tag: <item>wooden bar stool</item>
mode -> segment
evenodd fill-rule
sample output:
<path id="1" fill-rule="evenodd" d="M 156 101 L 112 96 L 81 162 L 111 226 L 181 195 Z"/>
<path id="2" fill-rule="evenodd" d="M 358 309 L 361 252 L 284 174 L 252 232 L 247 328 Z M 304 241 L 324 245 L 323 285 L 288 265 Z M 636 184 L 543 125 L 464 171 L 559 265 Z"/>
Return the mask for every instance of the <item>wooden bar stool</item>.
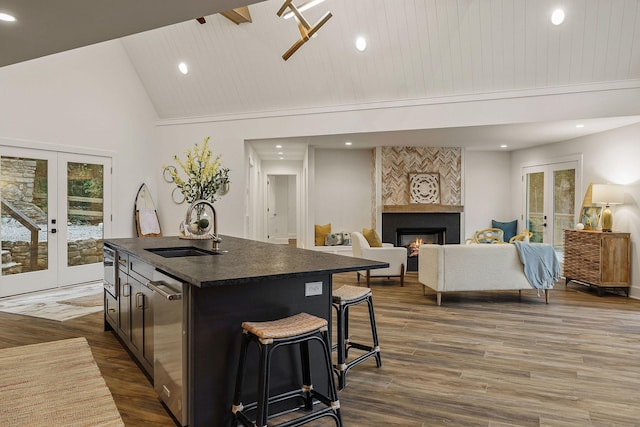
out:
<path id="1" fill-rule="evenodd" d="M 332 371 L 330 344 L 327 320 L 305 313 L 299 314 L 278 320 L 262 322 L 242 322 L 243 334 L 232 409 L 236 421 L 247 427 L 266 427 L 268 419 L 290 412 L 300 411 L 303 415 L 276 425 L 283 427 L 299 426 L 322 417 L 328 416 L 334 419 L 338 427 L 342 426 L 339 401 Z M 278 347 L 300 344 L 302 375 L 303 385 L 298 389 L 289 391 L 273 396 L 269 396 L 270 365 L 272 353 Z M 257 401 L 246 405 L 241 403 L 247 351 L 250 342 L 254 342 L 258 345 L 260 358 L 259 364 Z M 309 347 L 309 342 L 316 340 L 322 344 L 329 387 L 327 396 L 315 390 L 312 384 Z M 272 414 L 269 413 L 269 405 L 297 398 L 302 399 L 302 404 L 295 408 Z M 246 413 L 255 410 L 255 421 L 250 420 Z M 314 400 L 319 401 L 325 407 L 314 409 Z"/>
<path id="2" fill-rule="evenodd" d="M 375 356 L 377 367 L 381 367 L 381 358 L 374 313 L 371 289 L 345 285 L 340 288 L 333 291 L 332 298 L 332 305 L 336 309 L 337 319 L 337 343 L 333 346 L 333 350 L 337 349 L 337 364 L 333 366 L 338 378 L 338 389 L 340 390 L 346 386 L 346 374 L 353 367 L 361 363 L 365 360 Z M 365 345 L 349 341 L 349 324 L 348 311 L 350 307 L 364 302 L 367 302 L 369 314 L 373 345 Z M 366 352 L 351 361 L 346 362 L 350 348 L 355 348 Z"/>

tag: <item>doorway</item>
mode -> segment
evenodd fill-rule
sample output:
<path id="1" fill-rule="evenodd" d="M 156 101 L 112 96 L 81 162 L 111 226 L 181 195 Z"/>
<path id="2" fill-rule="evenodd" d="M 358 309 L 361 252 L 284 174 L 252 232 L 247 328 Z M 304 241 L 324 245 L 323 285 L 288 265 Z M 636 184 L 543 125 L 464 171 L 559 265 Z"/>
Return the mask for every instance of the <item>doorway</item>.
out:
<path id="1" fill-rule="evenodd" d="M 296 175 L 281 175 L 269 174 L 267 177 L 266 205 L 267 203 L 267 224 L 266 228 L 267 232 L 266 240 L 272 243 L 296 245 L 297 233 L 297 188 Z"/>
<path id="2" fill-rule="evenodd" d="M 107 157 L 3 146 L 0 158 L 0 196 L 1 206 L 0 238 L 2 254 L 2 270 L 0 274 L 0 296 L 8 296 L 96 280 L 102 278 L 102 248 L 104 236 L 111 233 L 111 158 Z"/>
<path id="3" fill-rule="evenodd" d="M 523 168 L 524 196 L 524 213 L 523 217 L 525 226 L 532 234 L 531 241 L 535 242 L 552 244 L 555 250 L 559 253 L 563 253 L 563 230 L 574 227 L 576 215 L 578 207 L 576 195 L 580 181 L 579 166 L 579 160 L 565 162 L 551 163 Z"/>

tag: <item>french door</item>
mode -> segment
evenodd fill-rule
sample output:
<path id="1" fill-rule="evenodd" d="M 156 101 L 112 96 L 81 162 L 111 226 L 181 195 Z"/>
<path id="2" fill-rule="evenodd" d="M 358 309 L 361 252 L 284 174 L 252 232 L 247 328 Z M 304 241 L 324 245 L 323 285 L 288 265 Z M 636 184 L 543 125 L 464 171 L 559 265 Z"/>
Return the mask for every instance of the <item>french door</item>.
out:
<path id="1" fill-rule="evenodd" d="M 580 181 L 579 176 L 579 167 L 578 160 L 527 167 L 523 168 L 524 194 L 524 226 L 533 234 L 530 240 L 534 242 L 551 243 L 558 252 L 563 252 L 563 229 L 574 227 L 576 214 L 578 208 L 576 196 L 577 185 Z"/>
<path id="2" fill-rule="evenodd" d="M 0 224 L 0 239 L 2 246 L 2 271 L 0 275 L 0 296 L 14 295 L 100 279 L 103 275 L 102 262 L 102 244 L 105 234 L 110 236 L 111 218 L 111 158 L 107 157 L 76 154 L 3 146 L 0 156 L 0 199 L 2 206 L 2 220 Z"/>

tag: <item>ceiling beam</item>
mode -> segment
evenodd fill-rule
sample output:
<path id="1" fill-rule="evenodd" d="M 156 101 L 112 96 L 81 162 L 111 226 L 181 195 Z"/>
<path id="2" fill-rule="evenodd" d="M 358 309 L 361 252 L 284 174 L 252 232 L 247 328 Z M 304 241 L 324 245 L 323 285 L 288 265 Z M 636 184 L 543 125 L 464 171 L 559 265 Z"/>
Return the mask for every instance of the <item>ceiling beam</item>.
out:
<path id="1" fill-rule="evenodd" d="M 248 6 L 244 6 L 219 13 L 233 22 L 238 25 L 242 23 L 251 23 L 252 21 L 249 10 Z"/>

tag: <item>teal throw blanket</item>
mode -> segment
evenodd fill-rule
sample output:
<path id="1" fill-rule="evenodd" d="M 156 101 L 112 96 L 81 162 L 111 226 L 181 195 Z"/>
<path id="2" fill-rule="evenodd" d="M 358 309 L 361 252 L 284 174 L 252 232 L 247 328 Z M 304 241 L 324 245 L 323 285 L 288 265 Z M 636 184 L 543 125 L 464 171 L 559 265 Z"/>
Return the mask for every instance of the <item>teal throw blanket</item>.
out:
<path id="1" fill-rule="evenodd" d="M 544 289 L 552 289 L 555 282 L 561 278 L 559 261 L 553 248 L 550 244 L 531 243 L 519 241 L 514 241 L 518 250 L 520 259 L 524 266 L 524 273 L 532 287 L 537 290 Z"/>

